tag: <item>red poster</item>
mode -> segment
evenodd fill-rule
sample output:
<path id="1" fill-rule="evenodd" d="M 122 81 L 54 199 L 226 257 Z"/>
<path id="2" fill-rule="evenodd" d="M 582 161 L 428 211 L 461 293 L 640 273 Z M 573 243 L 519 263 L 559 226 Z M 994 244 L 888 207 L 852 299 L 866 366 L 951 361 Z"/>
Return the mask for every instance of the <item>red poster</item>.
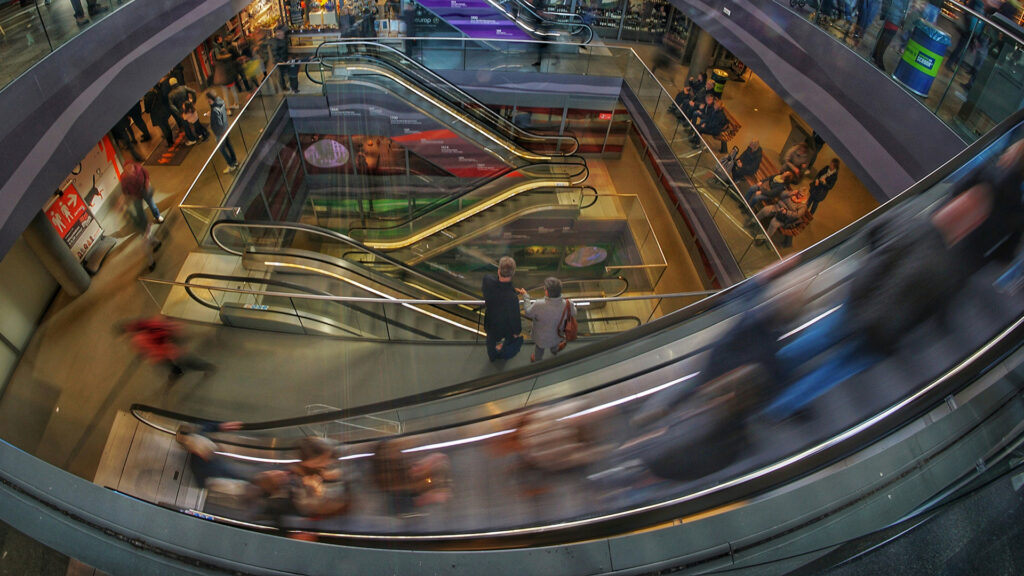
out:
<path id="1" fill-rule="evenodd" d="M 73 185 L 69 185 L 45 210 L 45 215 L 78 259 L 82 260 L 90 247 L 101 234 L 102 230 Z"/>

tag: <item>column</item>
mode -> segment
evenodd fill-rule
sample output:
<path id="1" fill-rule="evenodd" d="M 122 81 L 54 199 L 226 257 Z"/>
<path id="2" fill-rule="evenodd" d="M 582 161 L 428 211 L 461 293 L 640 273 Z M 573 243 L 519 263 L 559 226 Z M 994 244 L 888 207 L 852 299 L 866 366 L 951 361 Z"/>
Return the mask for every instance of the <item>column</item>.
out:
<path id="1" fill-rule="evenodd" d="M 690 75 L 695 75 L 706 70 L 711 65 L 713 56 L 717 43 L 711 35 L 694 25 L 691 30 L 690 37 L 688 43 L 693 43 L 694 46 L 690 60 L 689 67 Z"/>
<path id="2" fill-rule="evenodd" d="M 24 237 L 28 245 L 44 266 L 66 292 L 73 296 L 81 295 L 89 287 L 91 278 L 83 266 L 72 253 L 64 241 L 50 223 L 41 210 L 33 219 L 24 233 Z"/>

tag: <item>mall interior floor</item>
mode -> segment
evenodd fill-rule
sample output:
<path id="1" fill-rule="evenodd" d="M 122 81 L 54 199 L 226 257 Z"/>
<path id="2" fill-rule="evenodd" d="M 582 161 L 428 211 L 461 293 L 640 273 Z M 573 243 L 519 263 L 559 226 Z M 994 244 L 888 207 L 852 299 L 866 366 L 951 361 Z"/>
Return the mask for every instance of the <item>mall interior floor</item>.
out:
<path id="1" fill-rule="evenodd" d="M 214 147 L 210 141 L 192 147 L 182 166 L 147 166 L 157 191 L 157 201 L 167 216 L 155 272 L 147 273 L 141 241 L 115 211 L 102 221 L 107 232 L 120 240 L 84 294 L 75 299 L 62 291 L 57 294 L 0 399 L 0 436 L 37 457 L 85 478 L 93 477 L 115 413 L 139 401 L 214 419 L 267 419 L 303 413 L 309 405 L 350 406 L 482 376 L 529 362 L 525 353 L 503 365 L 488 363 L 481 344 L 418 345 L 353 342 L 195 324 L 187 326 L 194 346 L 220 369 L 209 376 L 191 373 L 172 383 L 162 369 L 139 360 L 115 327 L 124 320 L 158 313 L 157 306 L 137 279 L 141 275 L 171 280 L 196 244 L 177 205 Z M 756 134 L 769 153 L 777 153 L 788 132 L 787 106 L 754 76 L 744 84 L 732 84 L 726 93 L 726 103 L 744 125 L 741 142 Z M 876 204 L 867 192 L 844 170 L 836 188 L 822 206 L 811 228 L 795 240 L 794 249 L 800 249 L 841 228 Z M 685 78 L 685 69 L 658 71 L 669 90 Z M 430 371 L 417 368 L 440 363 L 447 365 L 447 377 L 441 382 Z M 157 138 L 143 145 L 143 155 L 151 152 Z M 651 53 L 642 45 L 638 50 L 647 58 Z M 304 82 L 301 91 L 316 90 Z"/>
<path id="2" fill-rule="evenodd" d="M 742 152 L 751 139 L 758 139 L 766 156 L 777 163 L 791 129 L 789 114 L 795 114 L 785 101 L 749 69 L 743 82 L 733 81 L 727 82 L 723 95 L 724 106 L 742 126 L 729 146 L 738 146 Z M 793 238 L 792 247 L 779 249 L 784 256 L 801 251 L 845 227 L 880 204 L 840 159 L 840 170 L 836 185 L 818 208 L 813 220 L 802 232 Z M 685 84 L 690 72 L 688 67 L 675 63 L 658 69 L 655 74 L 669 93 L 675 95 Z M 648 66 L 652 66 L 658 49 L 651 45 L 631 45 Z M 835 155 L 827 143 L 817 156 L 815 171 Z M 806 187 L 807 179 L 800 184 Z"/>

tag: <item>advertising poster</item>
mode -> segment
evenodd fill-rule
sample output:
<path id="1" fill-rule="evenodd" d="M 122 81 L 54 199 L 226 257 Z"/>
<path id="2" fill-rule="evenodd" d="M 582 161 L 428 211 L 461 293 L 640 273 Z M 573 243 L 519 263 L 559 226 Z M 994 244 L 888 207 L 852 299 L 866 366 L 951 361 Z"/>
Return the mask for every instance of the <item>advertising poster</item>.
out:
<path id="1" fill-rule="evenodd" d="M 44 211 L 47 218 L 78 260 L 83 261 L 91 246 L 102 235 L 102 229 L 88 208 L 85 202 L 73 185 L 69 185 L 60 196 L 55 198 Z"/>
<path id="2" fill-rule="evenodd" d="M 118 184 L 122 167 L 118 160 L 115 146 L 110 137 L 105 136 L 82 160 L 72 173 L 67 177 L 59 189 L 65 191 L 72 187 L 82 198 L 93 214 L 97 214 L 108 199 L 109 193 L 115 189 Z"/>

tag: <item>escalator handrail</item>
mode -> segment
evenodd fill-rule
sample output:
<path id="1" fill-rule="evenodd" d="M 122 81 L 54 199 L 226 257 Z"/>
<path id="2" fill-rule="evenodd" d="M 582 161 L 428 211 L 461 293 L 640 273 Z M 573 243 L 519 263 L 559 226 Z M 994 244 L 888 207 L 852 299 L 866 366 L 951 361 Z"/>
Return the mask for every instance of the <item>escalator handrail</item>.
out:
<path id="1" fill-rule="evenodd" d="M 241 257 L 245 254 L 228 248 L 217 238 L 216 231 L 222 227 L 232 227 L 292 230 L 310 233 L 327 237 L 352 247 L 360 251 L 369 253 L 386 262 L 401 269 L 405 272 L 428 281 L 436 283 L 440 281 L 382 252 L 367 246 L 359 241 L 341 233 L 328 229 L 301 223 L 281 222 L 254 222 L 231 220 L 219 220 L 212 225 L 209 233 L 211 238 L 225 252 Z M 445 284 L 446 287 L 463 295 L 470 296 L 467 300 L 474 300 L 476 296 L 458 288 Z"/>
<path id="2" fill-rule="evenodd" d="M 460 97 L 465 99 L 465 93 L 443 94 L 422 79 L 413 77 L 406 70 L 392 66 L 381 59 L 367 58 L 363 55 L 350 55 L 343 58 L 336 58 L 345 62 L 341 66 L 348 70 L 357 70 L 371 73 L 391 81 L 419 96 L 447 114 L 456 121 L 467 125 L 495 145 L 528 162 L 533 161 L 546 160 L 563 155 L 559 153 L 537 152 L 530 146 L 523 143 L 529 138 L 516 137 L 513 131 L 502 125 L 508 123 L 507 119 L 496 120 L 491 110 L 476 106 L 464 106 L 456 103 Z M 377 84 L 350 77 L 332 81 L 338 85 L 351 84 L 367 85 L 381 88 Z M 318 62 L 319 66 L 333 70 L 335 65 L 322 58 Z M 538 140 L 559 138 L 555 136 L 538 135 Z M 309 67 L 307 67 L 307 77 L 309 77 Z"/>
<path id="3" fill-rule="evenodd" d="M 639 506 L 594 517 L 563 520 L 547 525 L 452 534 L 402 534 L 397 537 L 405 543 L 450 540 L 520 538 L 526 535 L 550 534 L 554 531 L 597 530 L 611 526 L 620 534 L 733 502 L 739 502 L 802 476 L 840 457 L 850 450 L 877 440 L 905 423 L 909 417 L 916 417 L 933 406 L 932 398 L 948 396 L 972 381 L 972 374 L 985 373 L 984 369 L 1021 347 L 1020 336 L 1024 331 L 1024 317 L 1020 317 L 967 357 L 953 366 L 909 396 L 898 401 L 881 412 L 830 437 L 781 460 L 742 474 L 737 477 L 659 502 Z M 138 412 L 148 412 L 163 417 L 181 420 L 173 411 L 133 403 L 129 412 L 142 423 L 169 434 L 175 432 L 150 421 Z M 352 534 L 317 532 L 319 536 L 369 541 L 393 541 L 396 537 L 390 534 Z M 457 425 L 462 426 L 493 419 L 493 414 Z M 428 434 L 437 430 L 418 430 L 412 434 Z M 380 441 L 376 439 L 349 443 L 353 445 Z M 182 420 L 191 422 L 210 422 L 189 417 Z M 633 525 L 622 526 L 629 520 Z"/>
<path id="4" fill-rule="evenodd" d="M 435 211 L 451 204 L 483 187 L 489 185 L 512 172 L 519 171 L 532 166 L 577 164 L 582 168 L 577 172 L 565 177 L 579 180 L 581 183 L 589 177 L 589 167 L 585 158 L 577 156 L 569 156 L 566 160 L 578 158 L 580 162 L 575 161 L 562 163 L 558 162 L 547 162 L 533 163 L 526 166 L 508 171 L 487 179 L 478 186 L 455 193 L 440 201 L 432 204 L 413 216 L 399 223 L 380 227 L 360 226 L 350 227 L 349 232 L 368 230 L 380 231 L 392 230 L 407 226 L 414 220 L 425 217 Z M 568 187 L 558 187 L 559 190 L 573 189 L 573 185 Z M 579 188 L 592 190 L 596 191 L 593 187 L 588 186 Z"/>
<path id="5" fill-rule="evenodd" d="M 629 285 L 628 279 L 622 276 L 614 276 L 616 277 L 600 278 L 584 279 L 566 280 L 561 282 L 563 293 L 566 292 L 566 287 L 577 284 L 582 284 L 592 282 L 619 281 L 622 285 L 622 289 L 610 296 L 617 297 L 628 291 Z M 543 290 L 546 287 L 542 284 L 525 289 L 527 293 Z"/>
<path id="6" fill-rule="evenodd" d="M 242 276 L 215 274 L 197 272 L 187 276 L 184 281 L 186 285 L 184 288 L 186 292 L 194 301 L 203 306 L 217 311 L 221 310 L 222 306 L 210 304 L 192 292 L 190 285 L 193 284 L 193 279 L 219 280 L 233 282 L 240 281 L 288 288 L 309 294 L 316 294 L 324 296 L 332 296 L 328 292 L 289 282 L 273 279 L 265 279 Z M 198 285 L 194 287 L 209 290 L 212 288 Z"/>
<path id="7" fill-rule="evenodd" d="M 532 133 L 513 124 L 495 112 L 471 95 L 414 59 L 409 58 L 403 53 L 389 46 L 375 42 L 362 40 L 326 41 L 317 46 L 313 58 L 322 65 L 331 66 L 322 62 L 326 58 L 344 59 L 349 57 L 364 58 L 388 65 L 395 72 L 414 77 L 419 81 L 419 77 L 409 73 L 410 69 L 416 71 L 420 76 L 445 87 L 471 103 L 496 126 L 500 126 L 511 134 L 522 134 L 529 138 L 540 140 L 569 141 L 573 143 L 570 150 L 547 154 L 551 156 L 571 156 L 579 149 L 579 141 L 574 136 L 548 136 Z M 331 57 L 321 54 L 322 48 L 364 46 L 381 54 L 379 55 L 368 52 L 355 52 Z M 412 68 L 403 68 L 383 57 L 385 53 Z M 307 66 L 307 78 L 316 83 L 321 83 L 311 77 Z M 464 103 L 454 102 L 455 107 L 465 107 Z M 432 92 L 439 92 L 433 85 L 428 85 Z M 447 95 L 442 95 L 447 100 Z"/>

